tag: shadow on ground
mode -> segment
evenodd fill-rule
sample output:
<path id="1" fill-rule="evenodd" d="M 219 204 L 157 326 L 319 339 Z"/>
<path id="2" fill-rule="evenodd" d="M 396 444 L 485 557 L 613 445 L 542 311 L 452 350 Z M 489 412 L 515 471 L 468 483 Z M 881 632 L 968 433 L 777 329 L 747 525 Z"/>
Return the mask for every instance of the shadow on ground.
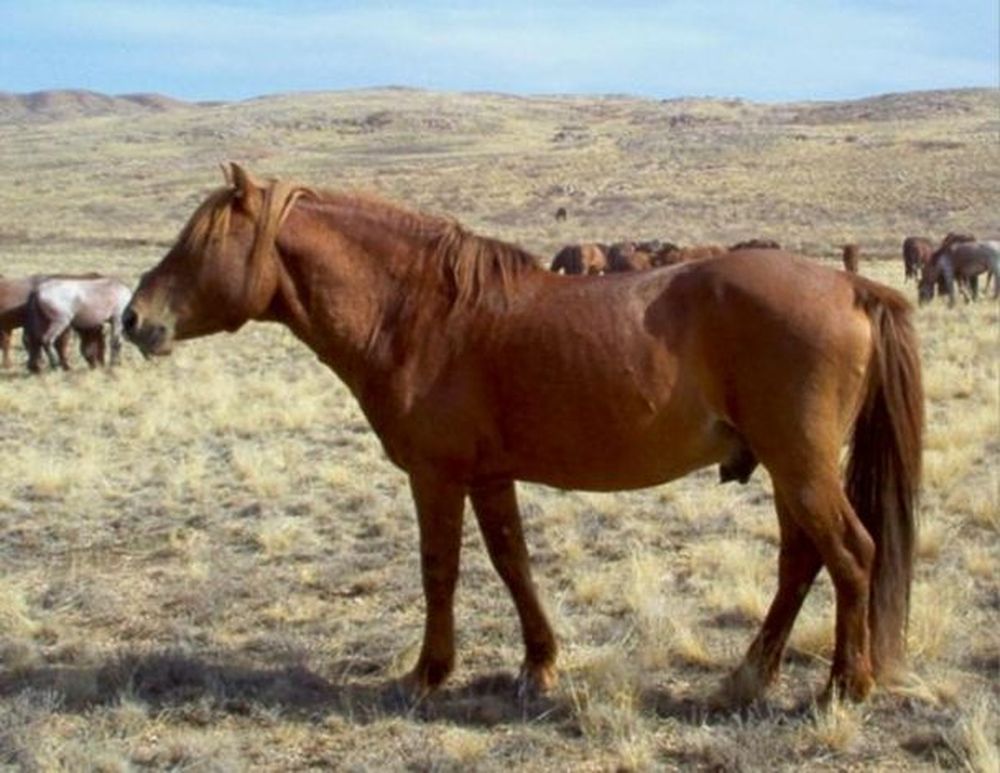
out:
<path id="1" fill-rule="evenodd" d="M 520 722 L 549 722 L 571 736 L 581 733 L 578 719 L 582 705 L 571 690 L 550 696 L 521 697 L 511 674 L 494 673 L 458 686 L 441 689 L 426 699 L 414 701 L 401 692 L 395 680 L 384 678 L 384 664 L 354 660 L 331 663 L 329 672 L 342 675 L 333 681 L 297 663 L 267 668 L 231 664 L 237 658 L 216 655 L 211 657 L 167 652 L 138 654 L 128 652 L 92 666 L 45 666 L 0 673 L 0 698 L 11 698 L 27 692 L 56 694 L 61 711 L 82 712 L 96 706 L 111 706 L 129 698 L 142 701 L 156 710 L 192 710 L 233 715 L 249 715 L 263 711 L 278 711 L 286 718 L 312 722 L 334 714 L 360 725 L 393 716 L 428 722 L 445 721 L 461 725 L 485 727 Z M 805 717 L 813 706 L 811 697 L 795 701 L 792 705 L 760 704 L 737 711 L 718 708 L 709 696 L 688 695 L 663 687 L 644 690 L 639 697 L 640 711 L 695 726 L 758 718 L 795 720 Z"/>

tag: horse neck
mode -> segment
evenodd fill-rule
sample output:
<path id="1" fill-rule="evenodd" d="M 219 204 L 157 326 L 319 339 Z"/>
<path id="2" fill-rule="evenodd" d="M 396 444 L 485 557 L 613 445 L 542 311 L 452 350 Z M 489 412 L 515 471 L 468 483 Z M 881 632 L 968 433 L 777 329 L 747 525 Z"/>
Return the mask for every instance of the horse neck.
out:
<path id="1" fill-rule="evenodd" d="M 413 266 L 426 254 L 429 234 L 395 223 L 391 217 L 336 203 L 299 203 L 290 213 L 278 236 L 279 275 L 277 292 L 264 318 L 284 323 L 347 383 L 356 394 L 365 390 L 369 381 L 398 367 L 398 347 L 400 309 L 410 306 L 408 293 L 414 293 Z"/>

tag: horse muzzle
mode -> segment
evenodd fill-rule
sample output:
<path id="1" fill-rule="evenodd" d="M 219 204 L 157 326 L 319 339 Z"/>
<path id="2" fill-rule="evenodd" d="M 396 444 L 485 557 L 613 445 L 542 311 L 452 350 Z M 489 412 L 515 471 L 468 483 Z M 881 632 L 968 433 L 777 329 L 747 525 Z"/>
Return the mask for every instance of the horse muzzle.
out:
<path id="1" fill-rule="evenodd" d="M 122 314 L 122 322 L 124 333 L 127 339 L 138 347 L 144 356 L 166 355 L 172 351 L 172 337 L 171 332 L 167 326 L 148 319 L 143 319 L 130 304 Z"/>

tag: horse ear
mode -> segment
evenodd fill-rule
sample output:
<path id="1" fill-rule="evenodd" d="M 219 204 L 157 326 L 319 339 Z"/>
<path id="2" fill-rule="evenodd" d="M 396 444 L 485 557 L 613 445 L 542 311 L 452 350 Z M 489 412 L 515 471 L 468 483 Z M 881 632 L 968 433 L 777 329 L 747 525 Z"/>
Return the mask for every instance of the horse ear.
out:
<path id="1" fill-rule="evenodd" d="M 235 186 L 236 192 L 236 197 L 247 201 L 251 198 L 250 194 L 262 188 L 261 183 L 249 172 L 235 162 L 229 162 L 229 169 L 231 184 Z"/>
<path id="2" fill-rule="evenodd" d="M 220 167 L 222 171 L 226 185 L 231 186 L 233 185 L 233 181 L 231 167 L 226 163 L 220 163 Z"/>

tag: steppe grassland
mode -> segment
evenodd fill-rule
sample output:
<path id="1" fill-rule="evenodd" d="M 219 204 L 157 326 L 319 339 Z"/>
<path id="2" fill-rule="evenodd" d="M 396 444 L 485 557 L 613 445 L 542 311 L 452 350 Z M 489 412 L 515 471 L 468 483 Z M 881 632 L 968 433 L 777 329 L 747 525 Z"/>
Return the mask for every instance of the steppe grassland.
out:
<path id="1" fill-rule="evenodd" d="M 401 706 L 386 685 L 414 661 L 423 623 L 416 532 L 404 475 L 389 465 L 347 390 L 285 331 L 264 325 L 186 345 L 171 359 L 146 363 L 132 350 L 114 373 L 0 374 L 2 466 L 0 473 L 0 760 L 43 769 L 368 767 L 375 768 L 844 767 L 848 766 L 996 768 L 998 496 L 997 304 L 983 302 L 947 309 L 940 302 L 919 310 L 929 421 L 920 557 L 910 633 L 914 675 L 861 708 L 809 709 L 811 692 L 822 685 L 833 643 L 830 583 L 821 578 L 797 624 L 785 675 L 767 704 L 744 715 L 709 712 L 706 699 L 748 644 L 774 590 L 777 535 L 767 476 L 759 471 L 748 486 L 718 486 L 712 469 L 650 491 L 600 495 L 520 487 L 537 582 L 560 634 L 562 681 L 552 698 L 519 704 L 509 683 L 521 656 L 516 617 L 471 522 L 467 523 L 457 609 L 460 665 L 444 694 L 416 708 Z M 907 176 L 942 175 L 941 200 L 891 185 L 888 169 L 872 168 L 868 187 L 831 183 L 817 198 L 797 200 L 798 175 L 846 183 L 844 155 L 817 154 L 778 176 L 780 150 L 738 155 L 763 139 L 730 126 L 707 128 L 700 121 L 735 110 L 774 117 L 761 106 L 697 103 L 683 112 L 705 136 L 677 138 L 702 163 L 721 146 L 720 167 L 700 170 L 642 119 L 650 104 L 402 94 L 366 129 L 377 96 L 359 95 L 311 107 L 309 97 L 221 107 L 210 121 L 193 112 L 125 122 L 112 118 L 4 130 L 6 181 L 0 226 L 6 274 L 98 268 L 134 278 L 159 258 L 170 239 L 217 176 L 215 160 L 249 158 L 251 167 L 336 187 L 363 184 L 418 206 L 453 213 L 482 232 L 508 236 L 545 255 L 564 240 L 633 233 L 686 241 L 739 239 L 762 230 L 828 261 L 847 234 L 868 248 L 863 273 L 902 287 L 896 244 L 905 232 L 997 229 L 976 196 L 998 193 L 968 171 L 995 153 L 972 134 L 943 171 L 912 145 L 957 134 L 946 120 L 823 125 L 824 136 L 856 136 L 844 146 L 883 142 L 867 161 L 899 154 Z M 793 155 L 816 139 L 763 123 L 769 141 Z M 768 200 L 756 205 L 737 167 L 753 162 L 765 177 Z M 694 190 L 686 210 L 663 158 L 673 158 Z M 572 222 L 556 227 L 550 212 L 568 199 Z M 332 115 L 345 123 L 309 127 Z M 648 202 L 656 190 L 679 198 Z"/>

